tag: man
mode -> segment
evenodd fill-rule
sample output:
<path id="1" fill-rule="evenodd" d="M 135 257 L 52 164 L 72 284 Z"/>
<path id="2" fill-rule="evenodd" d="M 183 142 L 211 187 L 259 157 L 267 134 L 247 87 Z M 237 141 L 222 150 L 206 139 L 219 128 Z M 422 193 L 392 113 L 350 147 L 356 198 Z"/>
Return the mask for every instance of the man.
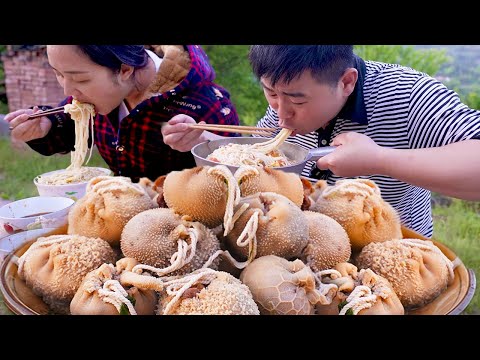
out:
<path id="1" fill-rule="evenodd" d="M 254 72 L 261 82 L 269 107 L 264 117 L 259 122 L 257 126 L 290 128 L 294 131 L 288 141 L 309 148 L 332 145 L 337 147 L 333 152 L 314 163 L 308 163 L 301 175 L 326 179 L 330 185 L 344 177 L 370 178 L 380 186 L 382 197 L 396 209 L 404 225 L 428 237 L 432 236 L 433 228 L 430 199 L 430 191 L 468 200 L 480 200 L 480 155 L 480 122 L 480 112 L 470 108 L 461 102 L 458 95 L 427 74 L 403 66 L 363 60 L 353 53 L 353 45 L 254 45 L 250 50 L 249 58 Z M 210 133 L 186 130 L 187 125 L 181 123 L 194 120 L 178 114 L 163 130 L 165 143 L 180 151 L 188 151 L 197 143 L 218 137 Z"/>

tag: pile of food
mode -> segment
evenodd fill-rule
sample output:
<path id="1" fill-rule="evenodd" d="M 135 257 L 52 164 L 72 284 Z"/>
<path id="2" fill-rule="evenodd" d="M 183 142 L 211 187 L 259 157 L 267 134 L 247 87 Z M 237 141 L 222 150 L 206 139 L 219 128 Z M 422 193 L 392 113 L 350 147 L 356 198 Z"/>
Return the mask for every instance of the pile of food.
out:
<path id="1" fill-rule="evenodd" d="M 56 314 L 215 314 L 362 315 L 383 314 L 400 315 L 431 302 L 441 294 L 453 280 L 456 263 L 449 260 L 431 240 L 403 239 L 400 221 L 394 209 L 383 200 L 376 184 L 368 180 L 342 180 L 331 186 L 321 181 L 313 185 L 295 174 L 273 169 L 242 165 L 234 174 L 224 165 L 199 167 L 172 172 L 157 179 L 142 179 L 137 185 L 127 178 L 102 176 L 90 180 L 85 196 L 74 204 L 69 214 L 68 234 L 40 238 L 20 257 L 18 274 L 26 283 Z"/>

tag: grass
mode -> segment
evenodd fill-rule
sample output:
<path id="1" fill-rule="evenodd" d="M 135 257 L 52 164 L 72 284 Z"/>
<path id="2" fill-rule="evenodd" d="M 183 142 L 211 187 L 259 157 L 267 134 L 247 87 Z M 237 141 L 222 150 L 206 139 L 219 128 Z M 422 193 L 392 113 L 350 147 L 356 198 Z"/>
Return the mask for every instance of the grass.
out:
<path id="1" fill-rule="evenodd" d="M 433 210 L 434 220 L 434 239 L 446 245 L 460 257 L 467 268 L 475 270 L 476 278 L 480 280 L 480 202 L 469 202 L 440 197 L 439 205 L 434 206 Z M 13 149 L 8 138 L 0 136 L 0 197 L 13 200 L 38 195 L 33 182 L 34 177 L 45 172 L 68 167 L 70 161 L 70 155 L 63 155 L 43 156 L 35 152 L 28 147 L 20 150 Z M 475 296 L 465 310 L 464 314 L 480 314 L 480 300 L 479 291 L 476 291 Z M 108 167 L 98 153 L 94 152 L 90 164 L 94 166 Z M 3 311 L 0 303 L 0 313 L 9 313 Z"/>
<path id="2" fill-rule="evenodd" d="M 33 183 L 33 179 L 38 175 L 50 171 L 66 168 L 70 163 L 70 155 L 64 155 L 58 154 L 50 156 L 44 156 L 37 153 L 27 146 L 19 149 L 12 148 L 8 137 L 0 137 L 0 198 L 14 200 L 38 195 L 35 185 Z M 105 162 L 95 150 L 89 163 L 88 166 L 99 166 L 108 168 Z"/>
<path id="3" fill-rule="evenodd" d="M 466 267 L 474 270 L 477 282 L 480 280 L 480 202 L 475 203 L 453 199 L 449 206 L 436 206 L 433 208 L 434 224 L 434 231 L 433 238 L 449 247 L 462 260 Z M 477 288 L 474 296 L 469 305 L 464 312 L 466 314 L 480 314 L 480 296 Z"/>

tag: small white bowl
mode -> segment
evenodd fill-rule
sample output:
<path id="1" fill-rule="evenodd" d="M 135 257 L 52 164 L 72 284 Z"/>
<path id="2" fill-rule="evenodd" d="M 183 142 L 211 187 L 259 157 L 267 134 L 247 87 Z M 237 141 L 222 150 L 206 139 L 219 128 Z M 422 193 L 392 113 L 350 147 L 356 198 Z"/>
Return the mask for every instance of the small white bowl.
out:
<path id="1" fill-rule="evenodd" d="M 42 184 L 38 183 L 39 176 L 47 176 L 51 174 L 66 171 L 63 169 L 61 170 L 57 170 L 45 173 L 38 176 L 34 179 L 34 183 L 40 196 L 56 196 L 67 197 L 72 199 L 76 201 L 85 195 L 88 181 L 77 183 L 61 185 L 54 185 Z M 96 167 L 96 169 L 100 169 L 103 173 L 102 175 L 108 176 L 111 175 L 111 170 L 106 168 Z"/>
<path id="2" fill-rule="evenodd" d="M 4 228 L 7 233 L 12 234 L 16 232 L 40 228 L 47 229 L 54 229 L 66 225 L 68 220 L 68 213 L 71 207 L 75 202 L 74 200 L 66 197 L 53 197 L 39 196 L 27 198 L 9 203 L 0 208 L 0 225 Z"/>

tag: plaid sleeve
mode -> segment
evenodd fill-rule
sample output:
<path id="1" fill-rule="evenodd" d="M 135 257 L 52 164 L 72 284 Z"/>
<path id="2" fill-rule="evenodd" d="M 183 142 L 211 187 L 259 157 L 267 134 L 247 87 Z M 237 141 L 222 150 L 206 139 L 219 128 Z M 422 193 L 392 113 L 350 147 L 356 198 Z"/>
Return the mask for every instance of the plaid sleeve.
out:
<path id="1" fill-rule="evenodd" d="M 62 153 L 64 154 L 74 150 L 75 136 L 75 130 L 74 123 L 68 114 L 64 113 L 51 114 L 46 117 L 52 122 L 52 126 L 48 134 L 42 138 L 29 141 L 27 143 L 32 149 L 43 155 L 50 155 L 58 153 Z M 58 105 L 62 106 L 70 102 L 68 97 Z M 40 110 L 46 110 L 53 107 L 49 106 L 39 106 Z"/>

